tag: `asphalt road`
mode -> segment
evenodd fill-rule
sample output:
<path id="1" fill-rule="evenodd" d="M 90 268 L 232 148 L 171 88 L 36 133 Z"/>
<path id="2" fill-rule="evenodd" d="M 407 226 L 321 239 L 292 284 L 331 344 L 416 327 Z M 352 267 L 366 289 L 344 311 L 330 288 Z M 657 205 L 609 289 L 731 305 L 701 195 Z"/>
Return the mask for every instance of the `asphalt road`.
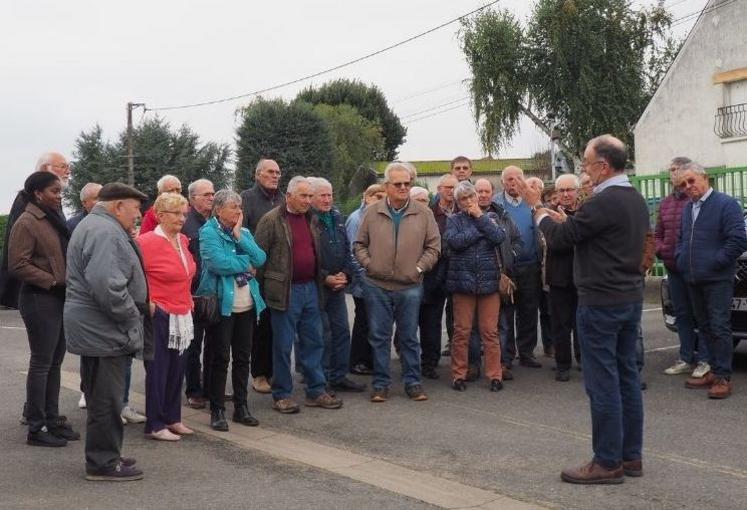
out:
<path id="1" fill-rule="evenodd" d="M 552 361 L 542 357 L 543 369 L 514 368 L 515 377 L 500 394 L 489 393 L 486 382 L 473 383 L 464 394 L 450 390 L 445 358 L 438 369 L 442 380 L 424 383 L 431 400 L 417 404 L 406 399 L 400 386 L 395 386 L 389 403 L 372 405 L 364 395 L 345 396 L 345 405 L 339 412 L 305 408 L 299 415 L 284 416 L 270 410 L 271 397 L 251 393 L 250 404 L 262 427 L 382 460 L 411 469 L 552 508 L 660 509 L 691 508 L 724 509 L 747 508 L 747 345 L 740 346 L 736 356 L 735 395 L 724 401 L 710 401 L 703 392 L 684 389 L 684 376 L 664 376 L 661 371 L 676 358 L 676 336 L 665 329 L 657 303 L 647 303 L 643 321 L 647 354 L 644 375 L 649 387 L 645 394 L 645 475 L 619 486 L 589 487 L 566 485 L 559 480 L 559 469 L 587 461 L 591 456 L 589 411 L 579 372 L 573 372 L 571 383 L 558 383 L 553 380 Z M 143 439 L 141 426 L 127 425 L 126 454 L 136 456 L 146 473 L 145 481 L 126 484 L 93 484 L 83 481 L 83 449 L 80 441 L 62 449 L 34 449 L 23 444 L 26 431 L 17 422 L 24 396 L 24 375 L 28 351 L 21 320 L 15 312 L 0 312 L 0 373 L 4 390 L 0 395 L 0 447 L 3 453 L 0 465 L 0 508 L 48 508 L 62 505 L 77 508 L 377 508 L 431 508 L 424 503 L 326 471 L 313 469 L 200 435 L 174 446 Z M 76 408 L 78 393 L 63 388 L 60 407 L 77 429 L 84 429 L 84 413 Z M 136 362 L 133 391 L 143 392 L 143 367 Z M 69 354 L 63 369 L 77 372 L 78 358 Z M 399 371 L 396 359 L 392 370 Z"/>

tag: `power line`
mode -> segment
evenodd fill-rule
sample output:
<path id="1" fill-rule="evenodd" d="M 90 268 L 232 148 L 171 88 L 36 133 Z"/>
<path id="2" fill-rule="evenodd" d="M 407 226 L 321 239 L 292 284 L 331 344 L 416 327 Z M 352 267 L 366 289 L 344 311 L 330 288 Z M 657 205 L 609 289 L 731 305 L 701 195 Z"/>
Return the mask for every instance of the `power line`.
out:
<path id="1" fill-rule="evenodd" d="M 707 8 L 706 9 L 707 3 L 701 10 L 692 12 L 674 20 L 670 26 L 673 27 L 687 22 L 695 18 L 699 18 L 704 15 L 717 10 L 733 3 L 738 0 L 727 0 Z"/>
<path id="2" fill-rule="evenodd" d="M 390 104 L 396 104 L 408 101 L 408 100 L 426 95 L 436 91 L 451 87 L 457 84 L 460 84 L 466 81 L 469 78 L 465 78 L 447 83 L 436 87 L 419 91 L 407 96 L 393 100 Z"/>
<path id="3" fill-rule="evenodd" d="M 283 83 L 255 91 L 220 99 L 188 104 L 162 107 L 146 108 L 147 111 L 161 111 L 183 109 L 218 104 L 261 94 L 272 91 L 318 77 L 371 58 L 396 48 L 450 25 L 476 13 L 484 10 L 498 3 L 501 0 L 494 0 L 488 4 L 420 33 L 381 49 L 338 65 Z"/>
<path id="4" fill-rule="evenodd" d="M 462 101 L 471 97 L 469 96 L 463 96 L 456 99 L 431 107 L 415 112 L 405 115 L 400 117 L 400 119 L 405 119 L 419 116 L 420 115 L 440 108 L 446 106 Z"/>
<path id="5" fill-rule="evenodd" d="M 456 109 L 464 107 L 470 103 L 469 98 L 462 103 L 430 114 L 407 121 L 406 124 L 410 125 L 411 124 L 425 119 L 445 113 Z"/>

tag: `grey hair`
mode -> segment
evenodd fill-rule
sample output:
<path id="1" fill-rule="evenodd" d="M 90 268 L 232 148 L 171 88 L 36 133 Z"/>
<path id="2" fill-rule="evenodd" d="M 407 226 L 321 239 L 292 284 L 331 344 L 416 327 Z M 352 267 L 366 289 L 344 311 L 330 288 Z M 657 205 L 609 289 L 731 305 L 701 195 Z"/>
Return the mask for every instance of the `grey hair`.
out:
<path id="1" fill-rule="evenodd" d="M 201 185 L 205 184 L 214 185 L 211 181 L 207 179 L 203 178 L 196 180 L 189 184 L 188 189 L 188 197 L 194 197 L 196 193 L 197 188 Z"/>
<path id="2" fill-rule="evenodd" d="M 563 174 L 559 176 L 558 176 L 555 181 L 555 185 L 556 189 L 558 187 L 561 180 L 562 179 L 568 179 L 572 178 L 575 187 L 578 188 L 580 185 L 580 181 L 579 177 L 574 174 Z"/>
<path id="3" fill-rule="evenodd" d="M 215 214 L 217 210 L 221 209 L 230 203 L 236 203 L 241 206 L 242 201 L 241 196 L 233 190 L 227 189 L 222 189 L 217 192 L 214 197 L 213 204 L 213 214 Z"/>
<path id="4" fill-rule="evenodd" d="M 445 174 L 440 177 L 437 183 L 437 186 L 442 186 L 447 179 L 457 179 L 453 174 L 449 173 L 450 174 Z"/>
<path id="5" fill-rule="evenodd" d="M 80 191 L 79 197 L 82 202 L 90 198 L 93 188 L 98 187 L 100 191 L 101 186 L 100 184 L 92 182 L 88 182 L 82 187 Z"/>
<path id="6" fill-rule="evenodd" d="M 295 176 L 288 182 L 286 193 L 291 194 L 295 193 L 297 188 L 301 183 L 305 183 L 311 185 L 310 179 L 306 177 L 302 176 Z"/>
<path id="7" fill-rule="evenodd" d="M 405 171 L 409 173 L 411 182 L 417 178 L 417 171 L 414 165 L 408 162 L 399 161 L 395 161 L 388 164 L 384 171 L 384 183 L 390 182 L 390 173 L 395 170 L 400 171 Z"/>
<path id="8" fill-rule="evenodd" d="M 427 198 L 429 198 L 429 191 L 426 189 L 422 187 L 418 186 L 415 186 L 410 189 L 409 196 L 414 199 L 419 196 L 423 195 Z"/>
<path id="9" fill-rule="evenodd" d="M 270 158 L 261 158 L 258 162 L 255 168 L 255 179 L 258 177 L 264 166 L 265 162 L 270 161 L 275 161 Z"/>
<path id="10" fill-rule="evenodd" d="M 311 187 L 312 193 L 317 193 L 317 189 L 328 187 L 332 190 L 332 185 L 326 178 L 320 177 L 307 177 L 308 181 Z"/>
<path id="11" fill-rule="evenodd" d="M 475 185 L 466 180 L 459 182 L 455 189 L 455 198 L 457 201 L 464 197 L 473 195 L 477 195 Z"/>
<path id="12" fill-rule="evenodd" d="M 687 171 L 691 171 L 699 175 L 707 175 L 705 168 L 700 164 L 694 161 L 689 161 L 691 162 L 685 164 L 681 166 L 679 170 L 683 173 Z"/>
<path id="13" fill-rule="evenodd" d="M 685 165 L 691 163 L 692 161 L 690 158 L 682 156 L 677 156 L 679 157 L 676 157 L 671 160 L 670 167 L 672 166 L 678 168 L 676 169 L 680 169 Z"/>
<path id="14" fill-rule="evenodd" d="M 45 171 L 47 165 L 51 164 L 51 161 L 56 154 L 55 152 L 46 152 L 41 155 L 37 161 L 35 169 L 37 171 Z"/>
<path id="15" fill-rule="evenodd" d="M 162 192 L 164 187 L 167 182 L 174 180 L 179 183 L 181 188 L 181 181 L 175 176 L 168 174 L 166 174 L 159 179 L 156 184 L 157 186 L 157 190 L 160 194 Z"/>

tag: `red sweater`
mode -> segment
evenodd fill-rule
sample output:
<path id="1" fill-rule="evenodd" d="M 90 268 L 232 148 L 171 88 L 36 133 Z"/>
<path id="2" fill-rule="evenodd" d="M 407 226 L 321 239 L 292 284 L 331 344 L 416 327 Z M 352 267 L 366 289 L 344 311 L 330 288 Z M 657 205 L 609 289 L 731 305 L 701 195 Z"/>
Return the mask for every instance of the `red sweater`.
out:
<path id="1" fill-rule="evenodd" d="M 140 229 L 139 234 L 140 235 L 153 231 L 159 223 L 153 207 L 150 207 L 143 215 Z"/>
<path id="2" fill-rule="evenodd" d="M 153 232 L 148 233 L 138 236 L 137 241 L 142 252 L 145 272 L 150 291 L 150 299 L 166 312 L 173 314 L 181 315 L 189 313 L 193 307 L 191 291 L 191 282 L 196 269 L 195 261 L 188 249 L 188 240 L 183 234 L 179 234 L 179 240 L 188 265 L 186 270 L 179 254 L 172 246 L 167 239 Z"/>
<path id="3" fill-rule="evenodd" d="M 314 280 L 316 275 L 316 257 L 313 243 L 313 239 L 306 215 L 302 214 L 294 214 L 289 212 L 287 216 L 292 238 L 292 283 L 305 283 Z"/>

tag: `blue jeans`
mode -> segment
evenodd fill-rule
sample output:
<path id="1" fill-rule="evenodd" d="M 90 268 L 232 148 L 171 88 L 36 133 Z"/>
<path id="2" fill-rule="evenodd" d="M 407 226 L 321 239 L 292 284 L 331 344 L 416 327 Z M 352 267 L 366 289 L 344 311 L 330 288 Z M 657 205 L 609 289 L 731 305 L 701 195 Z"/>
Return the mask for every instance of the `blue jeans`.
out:
<path id="1" fill-rule="evenodd" d="M 124 391 L 123 400 L 123 407 L 127 407 L 129 403 L 129 397 L 131 382 L 133 356 L 127 356 L 126 364 L 125 379 Z"/>
<path id="2" fill-rule="evenodd" d="M 681 272 L 669 270 L 667 278 L 669 285 L 670 295 L 674 309 L 677 332 L 680 343 L 679 355 L 681 360 L 691 364 L 708 360 L 708 349 L 705 340 L 701 339 L 699 334 L 695 332 L 695 321 L 690 300 L 688 286 Z"/>
<path id="3" fill-rule="evenodd" d="M 332 291 L 325 288 L 326 302 L 323 315 L 324 341 L 325 346 L 323 362 L 327 380 L 333 383 L 339 381 L 348 375 L 349 369 L 351 342 L 345 291 Z"/>
<path id="4" fill-rule="evenodd" d="M 421 353 L 417 334 L 418 328 L 419 311 L 423 292 L 421 284 L 402 290 L 387 290 L 367 282 L 365 297 L 370 329 L 369 340 L 373 349 L 374 372 L 372 384 L 374 388 L 386 388 L 391 385 L 390 368 L 392 330 L 396 320 L 400 349 L 400 359 L 402 366 L 402 376 L 405 387 L 420 383 L 421 378 L 420 363 Z"/>
<path id="5" fill-rule="evenodd" d="M 642 458 L 643 408 L 636 352 L 638 340 L 638 330 L 641 317 L 642 303 L 638 303 L 606 307 L 578 305 L 577 314 L 577 326 L 580 339 L 585 387 L 590 400 L 592 423 L 592 443 L 595 461 L 608 468 L 618 467 L 623 460 L 636 460 Z"/>
<path id="6" fill-rule="evenodd" d="M 708 360 L 714 376 L 729 378 L 732 372 L 733 342 L 731 328 L 731 310 L 733 294 L 733 281 L 729 280 L 689 285 L 689 294 L 700 336 L 703 345 L 707 344 Z"/>
<path id="7" fill-rule="evenodd" d="M 298 358 L 306 384 L 306 397 L 313 399 L 325 392 L 326 382 L 322 365 L 322 359 L 324 348 L 321 315 L 316 283 L 314 281 L 300 284 L 291 284 L 287 311 L 271 310 L 271 321 L 273 336 L 272 350 L 273 368 L 272 395 L 275 400 L 289 398 L 293 390 L 293 380 L 291 370 L 291 354 L 296 336 L 298 334 Z"/>

